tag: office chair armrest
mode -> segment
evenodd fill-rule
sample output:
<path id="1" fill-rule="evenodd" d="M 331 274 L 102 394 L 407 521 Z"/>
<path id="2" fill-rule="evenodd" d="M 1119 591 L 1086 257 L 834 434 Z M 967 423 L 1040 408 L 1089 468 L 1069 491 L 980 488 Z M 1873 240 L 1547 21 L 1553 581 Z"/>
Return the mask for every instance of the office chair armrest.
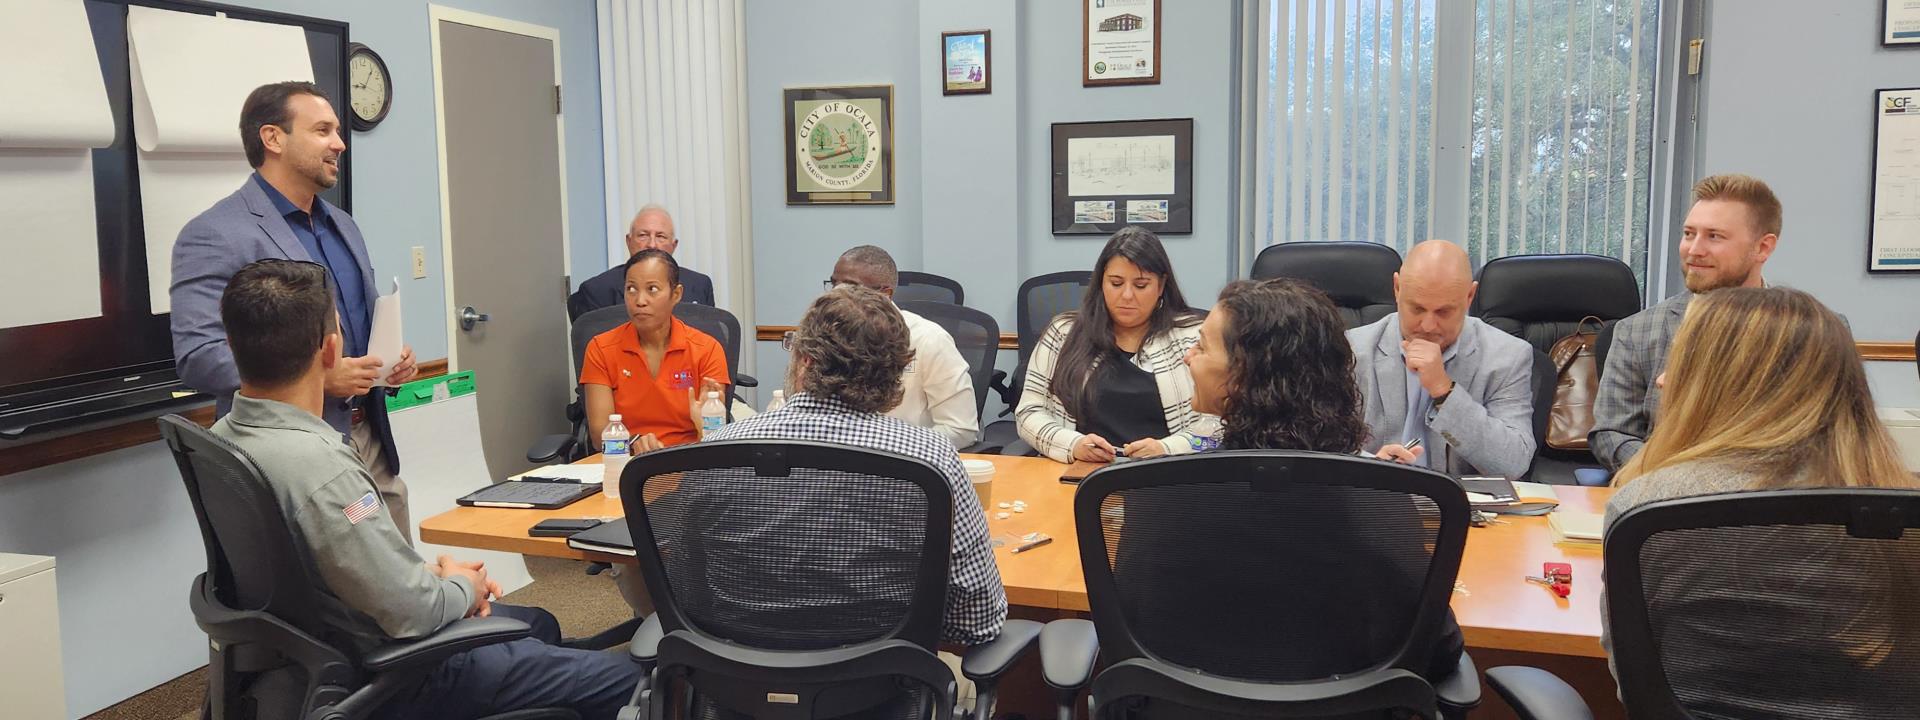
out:
<path id="1" fill-rule="evenodd" d="M 373 673 L 383 673 L 416 668 L 431 668 L 453 655 L 480 647 L 524 638 L 532 635 L 530 626 L 519 620 L 503 617 L 486 617 L 459 620 L 424 638 L 415 641 L 395 643 L 375 649 L 362 657 L 360 663 L 362 668 Z"/>
<path id="2" fill-rule="evenodd" d="M 655 613 L 647 618 L 635 631 L 628 652 L 633 659 L 649 669 L 658 657 L 658 647 L 663 635 L 663 630 L 659 618 L 659 614 Z"/>
<path id="3" fill-rule="evenodd" d="M 1481 699 L 1481 693 L 1479 676 L 1476 667 L 1469 654 L 1462 652 L 1455 672 L 1435 683 L 1434 688 L 1437 700 L 1443 707 L 1463 712 L 1479 706 Z"/>
<path id="4" fill-rule="evenodd" d="M 1082 619 L 1062 619 L 1047 623 L 1039 637 L 1044 679 L 1049 686 L 1061 690 L 1077 690 L 1087 685 L 1092 676 L 1099 650 L 1098 639 L 1093 622 Z"/>
<path id="5" fill-rule="evenodd" d="M 965 677 L 976 682 L 995 679 L 1002 674 L 1031 649 L 1042 631 L 1041 623 L 1028 620 L 1009 619 L 1005 621 L 1000 635 L 994 640 L 967 648 L 962 661 L 962 672 Z"/>
<path id="6" fill-rule="evenodd" d="M 1603 468 L 1574 468 L 1573 473 L 1576 484 L 1587 487 L 1599 487 L 1608 485 L 1612 474 Z"/>
<path id="7" fill-rule="evenodd" d="M 970 454 L 998 455 L 1003 452 L 1005 446 L 987 441 L 982 441 L 958 450 L 961 454 Z"/>
<path id="8" fill-rule="evenodd" d="M 528 462 L 542 465 L 562 461 L 575 445 L 575 440 L 571 435 L 563 434 L 543 435 L 527 450 L 526 457 Z"/>
<path id="9" fill-rule="evenodd" d="M 1591 720 L 1594 716 L 1584 701 L 1573 688 L 1552 673 L 1536 668 L 1520 666 L 1490 668 L 1485 674 L 1486 681 L 1515 711 L 1521 720 Z"/>
<path id="10" fill-rule="evenodd" d="M 1039 452 L 1023 439 L 1016 439 L 1004 446 L 999 454 L 1003 456 L 1014 456 L 1018 457 L 1039 456 Z"/>
<path id="11" fill-rule="evenodd" d="M 742 374 L 735 374 L 732 379 L 734 380 L 733 385 L 736 387 L 757 388 L 759 384 L 756 378 L 750 375 Z"/>

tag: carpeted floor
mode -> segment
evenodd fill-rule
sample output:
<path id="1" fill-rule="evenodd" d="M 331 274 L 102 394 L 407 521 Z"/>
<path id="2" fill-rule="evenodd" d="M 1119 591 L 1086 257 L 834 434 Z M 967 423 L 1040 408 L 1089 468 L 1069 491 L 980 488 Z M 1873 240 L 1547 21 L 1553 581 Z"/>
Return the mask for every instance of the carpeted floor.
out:
<path id="1" fill-rule="evenodd" d="M 555 614 L 566 637 L 585 637 L 609 628 L 630 618 L 632 614 L 608 575 L 590 576 L 584 573 L 585 563 L 562 560 L 528 557 L 527 566 L 535 582 L 506 596 L 503 601 L 511 604 L 544 608 Z M 205 671 L 203 667 L 89 716 L 87 720 L 196 720 L 206 687 Z"/>

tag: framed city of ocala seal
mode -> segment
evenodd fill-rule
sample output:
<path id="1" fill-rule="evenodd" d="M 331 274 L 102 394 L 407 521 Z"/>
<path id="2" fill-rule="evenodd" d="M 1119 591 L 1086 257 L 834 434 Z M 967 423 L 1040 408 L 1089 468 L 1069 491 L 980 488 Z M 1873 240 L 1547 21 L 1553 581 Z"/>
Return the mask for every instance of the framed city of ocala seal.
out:
<path id="1" fill-rule="evenodd" d="M 784 88 L 787 205 L 894 204 L 892 103 L 892 85 Z"/>

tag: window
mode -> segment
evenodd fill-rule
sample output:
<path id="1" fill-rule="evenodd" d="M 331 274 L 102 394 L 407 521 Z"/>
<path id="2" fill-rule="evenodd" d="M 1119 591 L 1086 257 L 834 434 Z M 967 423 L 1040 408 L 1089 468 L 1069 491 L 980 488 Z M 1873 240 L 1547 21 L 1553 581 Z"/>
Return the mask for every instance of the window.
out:
<path id="1" fill-rule="evenodd" d="M 1421 240 L 1440 236 L 1464 245 L 1477 265 L 1500 256 L 1530 253 L 1594 253 L 1620 258 L 1646 283 L 1655 144 L 1654 121 L 1660 0 L 1268 0 L 1261 17 L 1266 34 L 1266 82 L 1261 82 L 1257 211 L 1264 243 L 1335 239 L 1380 242 L 1402 251 Z M 1471 22 L 1444 14 L 1472 12 Z M 1465 81 L 1449 86 L 1449 73 Z"/>

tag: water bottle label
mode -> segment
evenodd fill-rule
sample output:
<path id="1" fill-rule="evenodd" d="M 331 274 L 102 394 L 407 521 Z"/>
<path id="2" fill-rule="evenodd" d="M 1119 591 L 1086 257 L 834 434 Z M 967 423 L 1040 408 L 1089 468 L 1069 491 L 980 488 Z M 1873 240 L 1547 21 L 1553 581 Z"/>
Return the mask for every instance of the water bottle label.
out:
<path id="1" fill-rule="evenodd" d="M 616 439 L 608 439 L 603 441 L 604 452 L 608 454 L 629 454 L 630 438 L 618 438 Z"/>
<path id="2" fill-rule="evenodd" d="M 715 416 L 706 416 L 702 418 L 703 434 L 716 432 L 722 428 L 724 424 L 724 418 Z"/>

